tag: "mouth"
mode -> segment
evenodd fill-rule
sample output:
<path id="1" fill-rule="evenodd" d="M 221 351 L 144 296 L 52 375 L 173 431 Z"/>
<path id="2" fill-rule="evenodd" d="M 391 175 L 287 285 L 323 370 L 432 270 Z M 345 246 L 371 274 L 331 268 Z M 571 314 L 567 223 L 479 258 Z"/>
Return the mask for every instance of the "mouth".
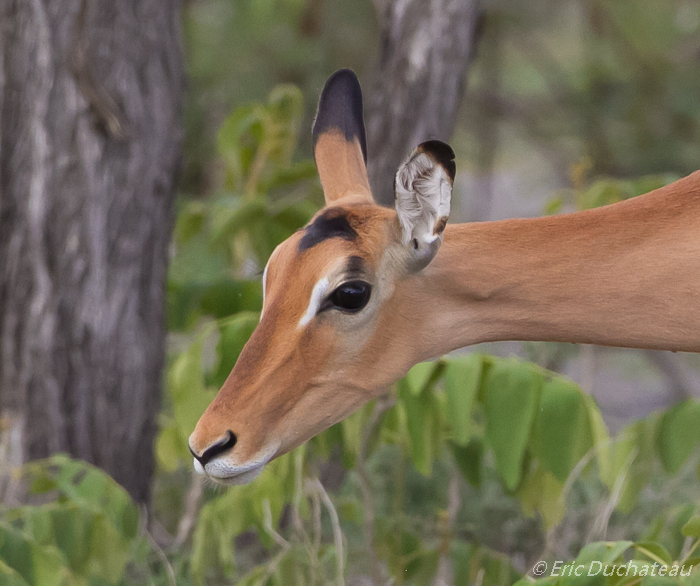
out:
<path id="1" fill-rule="evenodd" d="M 205 475 L 214 482 L 221 485 L 228 486 L 243 485 L 251 482 L 261 474 L 267 464 L 274 456 L 277 450 L 276 447 L 270 447 L 252 460 L 242 465 L 235 465 L 222 458 L 213 460 L 203 467 L 200 462 L 194 459 L 194 468 L 197 473 Z"/>
<path id="2" fill-rule="evenodd" d="M 217 476 L 207 473 L 207 477 L 218 484 L 226 486 L 231 486 L 247 484 L 251 482 L 261 474 L 266 464 L 267 463 L 263 463 L 243 472 L 239 472 L 229 476 Z"/>

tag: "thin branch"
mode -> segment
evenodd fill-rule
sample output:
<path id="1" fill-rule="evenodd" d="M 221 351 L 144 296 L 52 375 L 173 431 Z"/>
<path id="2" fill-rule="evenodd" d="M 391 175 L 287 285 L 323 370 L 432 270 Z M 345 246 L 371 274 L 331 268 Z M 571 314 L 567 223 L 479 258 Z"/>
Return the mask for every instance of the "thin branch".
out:
<path id="1" fill-rule="evenodd" d="M 315 538 L 319 544 L 313 542 L 302 521 L 300 512 L 301 500 L 305 496 L 303 472 L 303 459 L 304 455 L 302 450 L 297 450 L 294 457 L 295 471 L 295 487 L 293 499 L 292 514 L 292 525 L 296 536 L 302 544 L 308 556 L 313 575 L 317 575 L 319 566 L 318 559 L 318 552 L 320 548 L 321 529 L 320 528 L 320 505 L 316 506 L 312 502 L 312 511 L 315 516 L 316 533 Z M 318 502 L 318 496 L 314 499 Z M 318 514 L 316 509 L 319 509 Z"/>
<path id="2" fill-rule="evenodd" d="M 262 504 L 263 506 L 263 526 L 265 530 L 281 548 L 281 551 L 270 560 L 267 564 L 267 569 L 264 577 L 261 583 L 266 583 L 268 578 L 273 574 L 284 557 L 292 547 L 291 543 L 284 539 L 274 528 L 272 524 L 272 517 L 269 499 L 265 499 Z"/>
<path id="3" fill-rule="evenodd" d="M 291 546 L 290 542 L 286 540 L 283 536 L 276 531 L 273 526 L 272 521 L 271 509 L 269 499 L 264 499 L 262 504 L 263 512 L 263 526 L 266 531 L 279 546 L 286 550 L 288 550 Z"/>
<path id="4" fill-rule="evenodd" d="M 310 482 L 310 483 L 321 499 L 330 516 L 333 530 L 336 558 L 336 564 L 337 582 L 338 586 L 344 586 L 345 583 L 344 578 L 345 570 L 343 536 L 337 512 L 330 498 L 322 484 L 317 478 Z"/>
<path id="5" fill-rule="evenodd" d="M 369 441 L 381 419 L 382 415 L 393 406 L 394 400 L 385 396 L 377 400 L 366 428 L 356 463 L 356 467 L 360 480 L 360 489 L 362 494 L 363 504 L 364 528 L 363 528 L 366 546 L 372 572 L 372 583 L 376 586 L 382 583 L 382 571 L 380 563 L 375 551 L 375 533 L 374 529 L 375 519 L 375 508 L 370 477 L 365 466 Z"/>
<path id="6" fill-rule="evenodd" d="M 434 586 L 448 586 L 453 583 L 454 575 L 452 563 L 450 555 L 451 543 L 454 536 L 454 531 L 453 529 L 461 503 L 459 487 L 459 478 L 455 469 L 453 469 L 451 475 L 448 487 L 447 495 L 448 499 L 447 507 L 442 516 L 440 526 L 441 539 L 440 552 L 440 556 Z"/>
<path id="7" fill-rule="evenodd" d="M 173 544 L 173 549 L 180 549 L 188 540 L 196 522 L 198 515 L 200 503 L 204 492 L 204 477 L 192 471 L 190 485 L 186 496 L 184 513 L 179 522 L 175 540 Z"/>
<path id="8" fill-rule="evenodd" d="M 177 586 L 177 583 L 174 571 L 165 553 L 148 530 L 146 520 L 148 516 L 145 506 L 140 506 L 140 521 L 142 533 L 146 536 L 147 540 L 160 560 L 166 571 L 168 578 L 168 582 L 170 586 Z"/>
<path id="9" fill-rule="evenodd" d="M 614 483 L 610 496 L 597 519 L 588 537 L 588 543 L 598 534 L 601 540 L 605 538 L 610 517 L 619 502 L 626 477 L 633 462 L 638 454 L 638 449 L 634 448 L 630 453 Z"/>

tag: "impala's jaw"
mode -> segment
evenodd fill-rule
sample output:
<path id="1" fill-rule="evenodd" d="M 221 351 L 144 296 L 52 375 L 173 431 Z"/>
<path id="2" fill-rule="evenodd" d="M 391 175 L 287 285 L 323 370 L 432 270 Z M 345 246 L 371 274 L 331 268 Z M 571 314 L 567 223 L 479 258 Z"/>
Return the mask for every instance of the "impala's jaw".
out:
<path id="1" fill-rule="evenodd" d="M 197 459 L 194 459 L 194 467 L 197 473 L 206 475 L 210 479 L 216 483 L 221 485 L 230 486 L 246 484 L 252 481 L 260 475 L 267 463 L 273 459 L 277 454 L 279 448 L 279 444 L 273 444 L 262 450 L 253 458 L 249 461 L 241 464 L 236 463 L 236 459 L 234 455 L 222 456 L 207 463 L 204 468 Z"/>

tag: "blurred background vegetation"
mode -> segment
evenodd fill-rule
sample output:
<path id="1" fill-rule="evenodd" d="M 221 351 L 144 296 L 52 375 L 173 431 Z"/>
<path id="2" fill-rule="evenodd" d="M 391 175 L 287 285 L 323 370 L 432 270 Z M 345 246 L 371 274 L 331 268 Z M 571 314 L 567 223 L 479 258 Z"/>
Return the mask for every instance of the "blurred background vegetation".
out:
<path id="1" fill-rule="evenodd" d="M 260 271 L 274 247 L 306 222 L 324 201 L 311 156 L 310 125 L 324 80 L 338 67 L 354 68 L 368 94 L 379 64 L 382 2 L 329 0 L 187 0 L 182 9 L 187 82 L 182 172 L 168 281 L 168 352 L 151 503 L 141 506 L 99 469 L 61 455 L 14 470 L 4 465 L 0 475 L 0 503 L 0 584 L 67 584 L 300 585 L 466 584 L 511 586 L 539 560 L 634 560 L 640 568 L 652 563 L 697 562 L 700 525 L 696 516 L 700 430 L 700 362 L 697 357 L 536 343 L 488 344 L 414 369 L 388 393 L 299 449 L 273 462 L 253 484 L 225 490 L 206 485 L 193 472 L 186 438 L 231 369 L 257 322 L 261 303 Z M 691 0 L 540 0 L 484 0 L 481 4 L 474 53 L 452 139 L 458 167 L 453 204 L 455 221 L 480 221 L 590 208 L 638 195 L 697 169 L 700 158 L 700 5 Z M 636 580 L 597 577 L 584 583 L 627 584 Z M 696 583 L 697 575 L 669 583 Z"/>

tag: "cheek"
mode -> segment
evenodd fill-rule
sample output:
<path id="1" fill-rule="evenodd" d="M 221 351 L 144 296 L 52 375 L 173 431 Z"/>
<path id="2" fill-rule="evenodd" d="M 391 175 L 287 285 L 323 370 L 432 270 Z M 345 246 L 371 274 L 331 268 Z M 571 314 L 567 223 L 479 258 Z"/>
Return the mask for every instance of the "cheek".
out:
<path id="1" fill-rule="evenodd" d="M 334 328 L 326 324 L 313 324 L 307 327 L 299 341 L 298 351 L 305 369 L 310 373 L 316 374 L 320 373 L 327 364 L 331 362 L 339 341 L 338 335 Z"/>
<path id="2" fill-rule="evenodd" d="M 378 320 L 372 332 L 367 335 L 355 361 L 353 365 L 352 374 L 359 384 L 380 394 L 389 386 L 403 376 L 416 361 L 416 348 L 421 347 L 416 343 L 420 338 L 416 336 L 415 324 L 420 321 L 419 313 L 385 312 L 382 318 Z"/>

